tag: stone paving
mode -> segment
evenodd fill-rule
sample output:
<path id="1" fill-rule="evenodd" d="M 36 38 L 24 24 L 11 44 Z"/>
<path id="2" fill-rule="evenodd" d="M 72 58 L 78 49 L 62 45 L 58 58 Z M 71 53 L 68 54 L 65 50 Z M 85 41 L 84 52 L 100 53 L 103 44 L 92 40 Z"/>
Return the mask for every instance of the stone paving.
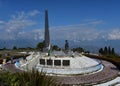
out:
<path id="1" fill-rule="evenodd" d="M 59 84 L 60 82 L 65 85 L 70 85 L 85 84 L 94 84 L 104 82 L 112 79 L 116 77 L 119 71 L 116 67 L 117 66 L 115 66 L 109 62 L 105 61 L 102 61 L 102 63 L 104 66 L 103 70 L 99 72 L 93 74 L 83 75 L 68 76 L 53 76 L 53 78 L 55 78 L 55 79 Z"/>
<path id="2" fill-rule="evenodd" d="M 9 64 L 5 64 L 4 67 L 4 69 L 13 73 L 18 72 L 23 72 L 23 71 L 17 68 L 16 68 L 14 64 L 10 64 L 9 62 Z"/>

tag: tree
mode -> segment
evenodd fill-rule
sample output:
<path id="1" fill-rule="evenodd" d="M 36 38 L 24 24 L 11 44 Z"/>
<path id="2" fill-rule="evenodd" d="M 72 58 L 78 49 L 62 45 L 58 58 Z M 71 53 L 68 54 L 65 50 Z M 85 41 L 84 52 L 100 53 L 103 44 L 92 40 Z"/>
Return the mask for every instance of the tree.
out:
<path id="1" fill-rule="evenodd" d="M 111 49 L 110 45 L 109 47 L 107 47 L 105 45 L 104 49 L 102 48 L 99 49 L 99 53 L 103 55 L 112 56 L 116 55 L 114 48 Z"/>
<path id="2" fill-rule="evenodd" d="M 37 49 L 41 50 L 42 51 L 45 46 L 44 41 L 43 42 L 39 42 L 37 45 Z"/>
<path id="3" fill-rule="evenodd" d="M 107 55 L 108 51 L 107 47 L 105 45 L 104 50 L 104 54 Z"/>
<path id="4" fill-rule="evenodd" d="M 27 50 L 34 50 L 34 48 L 30 47 L 26 47 Z"/>
<path id="5" fill-rule="evenodd" d="M 90 51 L 85 51 L 86 54 L 90 54 Z"/>
<path id="6" fill-rule="evenodd" d="M 6 50 L 6 47 L 4 47 L 3 50 Z"/>
<path id="7" fill-rule="evenodd" d="M 13 46 L 13 50 L 16 50 L 18 48 L 15 46 Z"/>
<path id="8" fill-rule="evenodd" d="M 104 54 L 103 48 L 100 48 L 99 51 L 100 54 Z"/>
<path id="9" fill-rule="evenodd" d="M 69 50 L 69 45 L 68 40 L 65 40 L 65 50 Z"/>
<path id="10" fill-rule="evenodd" d="M 75 52 L 76 51 L 82 53 L 80 52 L 84 52 L 84 49 L 80 47 L 76 48 L 71 49 Z"/>
<path id="11" fill-rule="evenodd" d="M 113 55 L 115 55 L 115 52 L 113 47 L 111 53 Z"/>
<path id="12" fill-rule="evenodd" d="M 52 48 L 52 50 L 56 50 L 57 51 L 61 49 L 56 45 L 53 45 Z"/>
<path id="13" fill-rule="evenodd" d="M 108 49 L 108 53 L 111 54 L 111 49 L 109 45 Z"/>

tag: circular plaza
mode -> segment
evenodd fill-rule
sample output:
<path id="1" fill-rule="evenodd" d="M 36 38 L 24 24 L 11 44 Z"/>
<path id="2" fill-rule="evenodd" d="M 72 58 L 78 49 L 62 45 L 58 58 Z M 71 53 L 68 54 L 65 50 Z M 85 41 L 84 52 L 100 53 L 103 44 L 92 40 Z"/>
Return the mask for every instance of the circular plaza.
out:
<path id="1" fill-rule="evenodd" d="M 5 64 L 4 67 L 5 69 L 10 71 L 11 72 L 19 72 L 28 71 L 32 69 L 33 68 L 40 70 L 38 71 L 43 71 L 47 73 L 48 76 L 53 78 L 56 82 L 56 83 L 61 84 L 64 86 L 82 85 L 95 85 L 95 84 L 107 82 L 117 77 L 119 72 L 119 71 L 116 66 L 111 63 L 107 61 L 101 60 L 101 61 L 96 59 L 92 59 L 83 55 L 79 54 L 75 54 L 74 56 L 68 58 L 67 56 L 71 56 L 69 55 L 65 55 L 64 58 L 62 56 L 58 55 L 57 55 L 58 57 L 51 55 L 51 57 L 49 57 L 42 53 L 33 53 L 29 56 L 25 58 L 27 59 L 20 59 L 18 63 L 20 64 Z M 59 62 L 56 61 L 60 61 L 61 62 Z M 56 63 L 54 62 L 58 62 L 57 63 Z M 80 65 L 77 64 L 79 63 Z M 75 70 L 78 69 L 80 70 Z M 44 59 L 43 57 L 44 55 Z"/>

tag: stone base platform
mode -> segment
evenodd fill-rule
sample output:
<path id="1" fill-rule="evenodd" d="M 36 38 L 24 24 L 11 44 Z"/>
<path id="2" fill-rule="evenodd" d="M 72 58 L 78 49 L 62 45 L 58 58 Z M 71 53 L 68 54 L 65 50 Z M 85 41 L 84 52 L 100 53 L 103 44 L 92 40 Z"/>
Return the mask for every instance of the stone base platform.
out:
<path id="1" fill-rule="evenodd" d="M 89 85 L 87 84 L 91 85 L 104 82 L 108 81 L 115 78 L 118 74 L 119 70 L 115 67 L 117 66 L 115 66 L 111 63 L 106 61 L 102 61 L 102 63 L 104 66 L 103 70 L 99 72 L 91 74 L 85 75 L 77 75 L 71 76 L 73 75 L 69 76 L 52 76 L 56 81 L 58 83 L 62 83 L 63 85 L 64 86 L 80 85 L 86 84 Z"/>
<path id="2" fill-rule="evenodd" d="M 117 76 L 118 76 L 119 70 L 115 67 L 117 66 L 115 66 L 111 63 L 106 61 L 102 61 L 102 63 L 104 66 L 103 70 L 102 71 L 90 74 L 82 75 L 76 75 L 72 76 L 74 75 L 68 76 L 63 75 L 65 76 L 52 76 L 50 77 L 54 78 L 57 83 L 61 83 L 63 86 L 67 86 L 80 85 L 91 85 L 105 82 L 113 79 Z M 14 64 L 7 64 L 3 66 L 5 67 L 4 68 L 9 71 L 12 72 L 22 72 L 20 69 L 16 68 Z"/>

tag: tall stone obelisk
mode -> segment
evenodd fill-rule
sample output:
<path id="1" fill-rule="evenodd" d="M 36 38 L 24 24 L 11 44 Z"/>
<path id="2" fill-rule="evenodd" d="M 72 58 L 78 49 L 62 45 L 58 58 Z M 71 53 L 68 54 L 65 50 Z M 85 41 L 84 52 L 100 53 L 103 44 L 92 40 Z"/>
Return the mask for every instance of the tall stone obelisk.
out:
<path id="1" fill-rule="evenodd" d="M 47 52 L 50 48 L 50 42 L 49 29 L 48 16 L 48 11 L 46 9 L 45 14 L 45 49 Z"/>

